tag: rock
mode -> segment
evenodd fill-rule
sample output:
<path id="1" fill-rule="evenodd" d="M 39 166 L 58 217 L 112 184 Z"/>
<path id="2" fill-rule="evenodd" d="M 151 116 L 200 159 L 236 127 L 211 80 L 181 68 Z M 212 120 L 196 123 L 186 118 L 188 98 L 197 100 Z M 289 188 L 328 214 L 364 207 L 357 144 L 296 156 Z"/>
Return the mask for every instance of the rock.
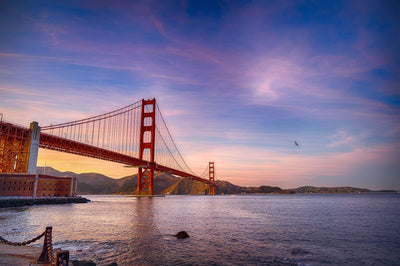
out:
<path id="1" fill-rule="evenodd" d="M 305 255 L 310 253 L 309 251 L 301 249 L 302 248 L 295 248 L 297 249 L 293 249 L 291 253 L 293 255 Z"/>
<path id="2" fill-rule="evenodd" d="M 88 199 L 80 197 L 50 197 L 46 198 L 29 198 L 9 199 L 5 198 L 0 200 L 0 208 L 20 207 L 25 206 L 39 205 L 52 204 L 59 204 L 80 203 L 86 203 L 90 201 Z"/>
<path id="3" fill-rule="evenodd" d="M 187 238 L 189 237 L 188 233 L 185 231 L 181 231 L 174 236 L 178 238 L 178 239 L 182 239 Z"/>
<path id="4" fill-rule="evenodd" d="M 72 263 L 73 266 L 96 266 L 96 262 L 95 264 L 92 260 L 86 261 L 71 260 L 70 263 Z"/>

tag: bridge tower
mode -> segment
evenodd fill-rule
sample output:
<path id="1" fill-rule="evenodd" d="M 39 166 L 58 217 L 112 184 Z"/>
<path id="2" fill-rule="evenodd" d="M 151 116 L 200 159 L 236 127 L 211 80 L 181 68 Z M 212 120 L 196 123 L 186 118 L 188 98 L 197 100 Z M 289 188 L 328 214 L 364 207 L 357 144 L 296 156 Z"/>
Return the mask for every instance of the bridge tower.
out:
<path id="1" fill-rule="evenodd" d="M 137 186 L 136 195 L 140 196 L 143 195 L 153 195 L 153 185 L 155 162 L 154 163 L 155 155 L 155 121 L 156 101 L 155 99 L 149 100 L 144 100 L 143 98 L 142 102 L 141 123 L 140 132 L 139 159 L 148 161 L 151 163 L 149 165 L 140 167 L 138 169 L 138 181 Z"/>
<path id="2" fill-rule="evenodd" d="M 215 187 L 214 170 L 214 162 L 209 162 L 209 179 L 210 183 L 209 188 L 209 195 L 215 195 Z"/>
<path id="3" fill-rule="evenodd" d="M 42 129 L 38 126 L 38 122 L 34 121 L 30 124 L 30 129 L 29 133 L 30 133 L 29 154 L 28 160 L 27 171 L 30 174 L 36 174 L 37 172 L 37 164 L 39 147 L 40 135 L 40 129 Z"/>
<path id="4" fill-rule="evenodd" d="M 30 131 L 26 130 L 18 126 L 13 126 L 10 124 L 0 120 L 0 173 L 25 173 L 36 174 L 36 169 L 38 154 L 40 134 L 40 128 L 35 121 L 30 124 Z"/>

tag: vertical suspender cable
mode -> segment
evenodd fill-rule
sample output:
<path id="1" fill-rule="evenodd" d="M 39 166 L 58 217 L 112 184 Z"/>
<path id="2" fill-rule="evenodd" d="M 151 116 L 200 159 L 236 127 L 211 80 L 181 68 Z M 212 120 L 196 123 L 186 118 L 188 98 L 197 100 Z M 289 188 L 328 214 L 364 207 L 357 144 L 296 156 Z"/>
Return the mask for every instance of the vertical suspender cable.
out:
<path id="1" fill-rule="evenodd" d="M 95 123 L 93 120 L 92 125 L 92 130 L 91 141 L 91 145 L 93 145 L 94 137 L 94 133 Z"/>
<path id="2" fill-rule="evenodd" d="M 99 143 L 100 133 L 101 119 L 98 120 L 99 125 L 98 125 L 97 140 L 97 147 L 99 147 Z"/>
<path id="3" fill-rule="evenodd" d="M 106 127 L 107 120 L 104 116 L 103 120 L 104 120 L 102 131 L 102 148 L 105 148 L 105 139 L 106 129 L 105 131 Z"/>
<path id="4" fill-rule="evenodd" d="M 112 149 L 111 142 L 111 138 L 112 122 L 112 118 L 110 118 L 112 117 L 108 118 L 108 131 L 107 129 L 108 133 L 107 131 L 108 139 L 107 141 L 108 147 L 111 151 Z"/>
<path id="5" fill-rule="evenodd" d="M 128 133 L 127 154 L 130 155 L 131 155 L 131 141 L 132 129 L 131 120 L 132 108 L 130 111 L 129 109 L 127 122 L 128 124 Z"/>
<path id="6" fill-rule="evenodd" d="M 84 143 L 89 144 L 87 143 L 88 141 L 88 130 L 89 126 L 88 125 L 90 124 L 86 123 L 85 125 L 86 129 L 85 132 Z"/>
<path id="7" fill-rule="evenodd" d="M 78 125 L 74 124 L 73 129 L 73 138 L 72 139 L 76 141 L 76 134 L 77 126 Z"/>
<path id="8" fill-rule="evenodd" d="M 112 130 L 111 128 L 112 132 L 112 139 L 111 137 L 112 149 L 114 151 L 116 151 L 116 139 L 115 134 L 116 122 L 116 118 L 114 115 L 112 118 Z"/>
<path id="9" fill-rule="evenodd" d="M 127 154 L 127 140 L 128 132 L 127 121 L 128 117 L 128 113 L 127 109 L 128 111 L 127 107 L 125 111 L 124 109 L 124 117 L 123 121 L 124 125 L 124 137 L 122 150 L 123 152 L 121 153 L 126 154 Z"/>
<path id="10" fill-rule="evenodd" d="M 118 116 L 122 117 L 121 118 L 121 127 L 122 125 L 121 134 L 122 132 L 121 137 L 121 153 L 124 153 L 124 149 L 125 141 L 124 142 L 125 134 L 125 114 L 124 112 Z"/>

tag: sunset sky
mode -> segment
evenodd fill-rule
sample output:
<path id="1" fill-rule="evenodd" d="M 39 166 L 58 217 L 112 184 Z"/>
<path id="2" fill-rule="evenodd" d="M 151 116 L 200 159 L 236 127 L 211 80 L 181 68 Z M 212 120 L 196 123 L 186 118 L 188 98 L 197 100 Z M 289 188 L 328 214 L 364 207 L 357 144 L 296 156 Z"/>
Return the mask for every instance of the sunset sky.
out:
<path id="1" fill-rule="evenodd" d="M 306 185 L 323 186 L 354 186 L 375 189 L 400 189 L 400 1 L 137 1 L 0 1 L 0 112 L 5 120 L 26 126 L 35 119 L 42 126 L 76 120 L 104 113 L 141 100 L 155 97 L 176 143 L 189 166 L 200 175 L 210 160 L 215 162 L 216 178 L 247 186 L 271 185 L 288 188 Z M 97 160 L 40 150 L 38 166 L 47 165 L 62 171 L 99 172 L 117 178 L 134 173 L 134 169 Z"/>

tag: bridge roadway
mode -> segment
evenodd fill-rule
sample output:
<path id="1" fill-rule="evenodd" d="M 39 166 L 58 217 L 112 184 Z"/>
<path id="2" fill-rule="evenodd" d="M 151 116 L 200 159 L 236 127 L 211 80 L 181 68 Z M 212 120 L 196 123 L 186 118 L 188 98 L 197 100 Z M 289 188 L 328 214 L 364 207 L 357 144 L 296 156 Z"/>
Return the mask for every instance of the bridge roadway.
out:
<path id="1" fill-rule="evenodd" d="M 79 155 L 109 161 L 120 163 L 136 167 L 149 167 L 153 165 L 155 171 L 164 172 L 184 177 L 188 177 L 194 180 L 211 185 L 210 181 L 179 170 L 175 169 L 152 162 L 133 157 L 101 148 L 68 139 L 59 137 L 44 133 L 40 133 L 40 138 L 39 147 L 42 148 Z M 18 129 L 19 132 L 24 131 L 28 131 L 25 133 L 29 133 L 29 129 L 18 126 L 8 123 L 2 123 L 2 130 L 6 130 L 5 127 L 10 127 L 9 130 L 14 129 Z"/>
<path id="2" fill-rule="evenodd" d="M 203 183 L 210 184 L 209 180 L 194 176 L 188 173 L 184 172 L 165 166 L 152 162 L 140 159 L 101 148 L 55 136 L 41 132 L 40 137 L 39 147 L 47 149 L 80 155 L 124 164 L 132 166 L 141 167 L 149 167 L 152 163 L 154 166 L 154 170 L 156 171 L 169 173 L 183 177 L 188 177 Z"/>

